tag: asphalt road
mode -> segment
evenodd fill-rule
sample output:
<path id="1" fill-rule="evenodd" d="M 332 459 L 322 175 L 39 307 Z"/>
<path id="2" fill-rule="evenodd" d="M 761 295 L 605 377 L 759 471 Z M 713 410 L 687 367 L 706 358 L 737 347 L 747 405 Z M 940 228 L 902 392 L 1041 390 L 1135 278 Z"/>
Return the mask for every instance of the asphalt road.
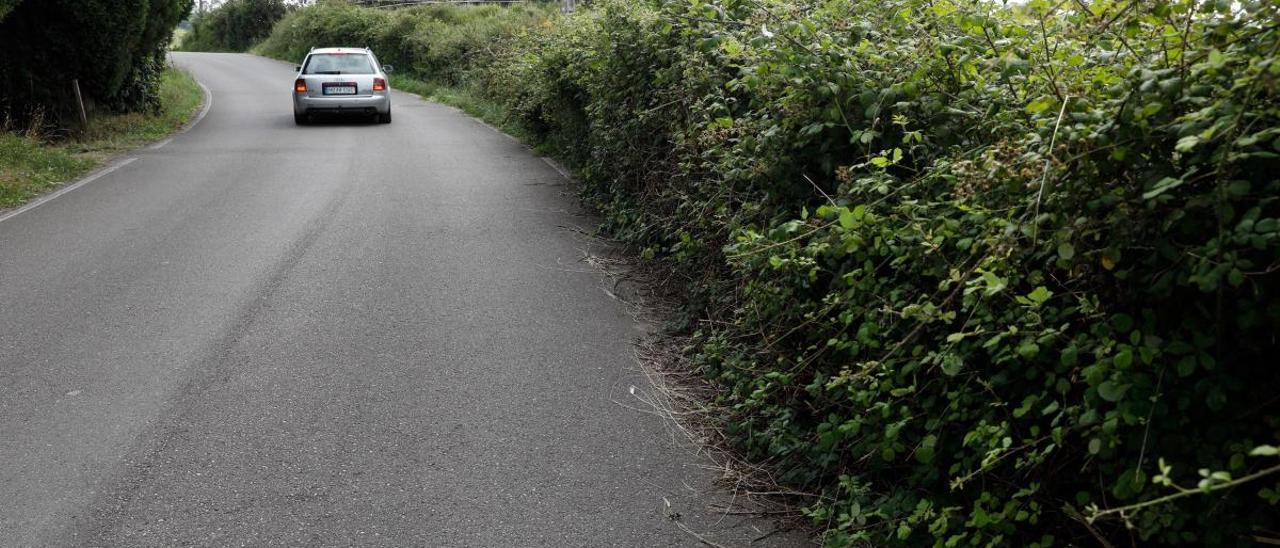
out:
<path id="1" fill-rule="evenodd" d="M 212 107 L 200 123 L 161 147 L 134 152 L 108 173 L 45 204 L 0 221 L 0 546 L 698 546 L 681 525 L 725 545 L 743 545 L 772 531 L 772 524 L 712 509 L 727 498 L 710 487 L 715 475 L 691 449 L 675 442 L 662 418 L 628 408 L 630 386 L 647 387 L 635 364 L 631 343 L 641 330 L 622 304 L 604 291 L 608 280 L 581 258 L 601 247 L 575 230 L 596 222 L 579 210 L 562 174 L 513 140 L 454 110 L 398 93 L 391 126 L 353 122 L 294 127 L 289 104 L 292 66 L 243 54 L 177 54 L 176 59 L 211 90 Z M 793 545 L 796 537 L 772 534 L 754 545 Z"/>

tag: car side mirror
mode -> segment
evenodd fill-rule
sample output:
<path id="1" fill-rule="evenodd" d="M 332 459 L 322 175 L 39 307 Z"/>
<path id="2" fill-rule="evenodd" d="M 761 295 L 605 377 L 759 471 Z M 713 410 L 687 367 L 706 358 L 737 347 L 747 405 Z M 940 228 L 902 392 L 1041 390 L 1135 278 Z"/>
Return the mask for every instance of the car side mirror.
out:
<path id="1" fill-rule="evenodd" d="M 295 72 L 299 72 L 301 71 L 301 67 L 300 65 L 295 67 Z"/>
<path id="2" fill-rule="evenodd" d="M 382 68 L 384 73 L 391 73 L 394 71 L 394 67 L 391 65 L 384 65 Z"/>

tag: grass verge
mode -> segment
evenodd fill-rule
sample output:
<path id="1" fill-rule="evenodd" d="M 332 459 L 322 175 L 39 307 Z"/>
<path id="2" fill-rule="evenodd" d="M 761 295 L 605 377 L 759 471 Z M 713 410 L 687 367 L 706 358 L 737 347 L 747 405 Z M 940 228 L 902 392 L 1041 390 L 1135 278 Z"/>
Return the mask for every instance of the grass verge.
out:
<path id="1" fill-rule="evenodd" d="M 519 125 L 512 123 L 507 111 L 502 105 L 485 97 L 479 90 L 467 85 L 453 86 L 423 81 L 409 77 L 393 75 L 391 79 L 392 88 L 418 95 L 430 101 L 455 107 L 474 117 L 487 123 L 524 142 L 528 142 L 527 135 Z"/>
<path id="2" fill-rule="evenodd" d="M 190 120 L 202 102 L 203 92 L 192 76 L 170 67 L 163 73 L 161 88 L 161 109 L 156 113 L 101 114 L 91 117 L 88 129 L 82 135 L 51 142 L 34 132 L 19 133 L 7 132 L 0 133 L 0 209 L 16 207 L 93 169 L 112 156 L 162 138 L 177 130 Z"/>

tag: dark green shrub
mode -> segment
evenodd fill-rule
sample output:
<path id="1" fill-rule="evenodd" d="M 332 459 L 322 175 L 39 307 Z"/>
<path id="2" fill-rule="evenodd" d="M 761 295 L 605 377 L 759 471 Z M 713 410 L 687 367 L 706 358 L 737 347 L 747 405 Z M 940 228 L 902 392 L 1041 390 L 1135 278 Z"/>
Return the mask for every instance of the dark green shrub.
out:
<path id="1" fill-rule="evenodd" d="M 289 5 L 283 0 L 229 0 L 195 19 L 190 33 L 184 37 L 180 45 L 181 49 L 188 51 L 228 51 L 237 52 L 246 51 L 269 35 L 274 27 L 289 11 Z"/>
<path id="2" fill-rule="evenodd" d="M 485 90 L 504 103 L 534 137 L 561 150 L 583 172 L 586 196 L 601 207 L 613 232 L 649 248 L 689 279 L 690 319 L 699 319 L 692 358 L 723 390 L 727 429 L 750 455 L 773 464 L 784 482 L 825 496 L 809 510 L 832 544 L 1036 544 L 1096 542 L 1094 535 L 1136 542 L 1238 544 L 1278 527 L 1275 449 L 1280 428 L 1280 376 L 1273 364 L 1280 327 L 1280 138 L 1280 16 L 1274 3 L 1159 2 L 1025 5 L 1016 9 L 943 1 L 770 2 L 678 0 L 654 6 L 615 1 L 527 34 L 484 73 Z"/>
<path id="3" fill-rule="evenodd" d="M 0 24 L 0 47 L 5 53 L 0 58 L 0 70 L 12 80 L 0 94 L 0 109 L 19 120 L 38 110 L 57 117 L 70 114 L 71 79 L 79 79 L 84 96 L 117 111 L 155 108 L 159 71 L 155 68 L 163 62 L 164 50 L 176 25 L 190 10 L 191 0 L 42 0 L 19 2 Z"/>

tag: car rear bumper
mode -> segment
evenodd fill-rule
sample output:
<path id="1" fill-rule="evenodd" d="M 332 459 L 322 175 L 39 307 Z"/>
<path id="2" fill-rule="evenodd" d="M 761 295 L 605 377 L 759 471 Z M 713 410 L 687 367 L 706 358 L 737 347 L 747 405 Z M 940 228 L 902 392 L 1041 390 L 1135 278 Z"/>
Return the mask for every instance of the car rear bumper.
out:
<path id="1" fill-rule="evenodd" d="M 299 114 L 328 113 L 340 114 L 345 113 L 357 114 L 362 113 L 378 113 L 385 114 L 389 112 L 391 104 L 389 94 L 368 96 L 350 97 L 312 97 L 300 94 L 294 94 L 294 113 Z"/>

